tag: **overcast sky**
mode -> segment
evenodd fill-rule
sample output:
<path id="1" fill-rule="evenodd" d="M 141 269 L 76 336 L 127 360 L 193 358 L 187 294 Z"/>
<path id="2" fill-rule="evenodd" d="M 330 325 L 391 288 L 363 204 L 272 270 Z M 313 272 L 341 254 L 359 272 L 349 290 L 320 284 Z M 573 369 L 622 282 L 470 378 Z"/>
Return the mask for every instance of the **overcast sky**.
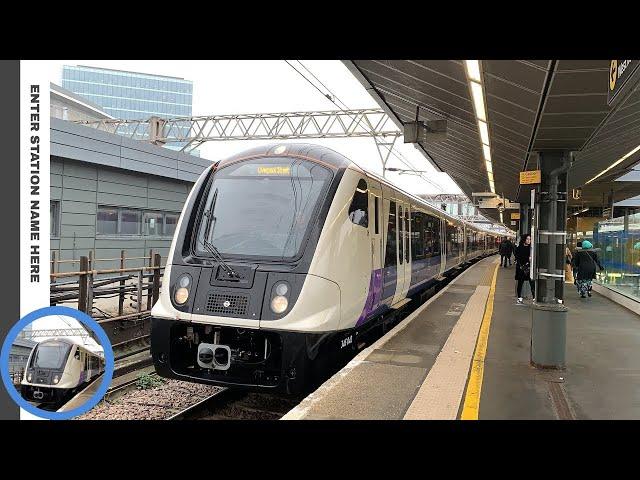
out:
<path id="1" fill-rule="evenodd" d="M 283 60 L 262 61 L 200 61 L 64 60 L 42 62 L 48 70 L 51 82 L 61 85 L 62 65 L 84 65 L 179 77 L 193 81 L 193 115 L 233 114 L 242 113 L 267 113 L 324 110 L 335 110 L 339 108 L 325 97 Z M 303 61 L 303 64 L 349 108 L 378 108 L 377 104 L 340 61 L 326 60 Z M 386 178 L 412 193 L 461 193 L 459 189 L 447 174 L 436 172 L 423 155 L 410 144 L 403 144 L 401 137 L 396 144 L 396 148 L 415 169 L 430 172 L 425 175 L 431 183 L 418 176 L 388 172 Z M 349 139 L 320 139 L 307 141 L 324 145 L 340 152 L 364 168 L 382 174 L 382 168 L 380 158 L 373 139 L 369 138 Z M 227 141 L 223 142 L 210 142 L 199 147 L 202 157 L 217 160 L 251 147 L 274 142 L 270 141 Z M 408 168 L 396 158 L 391 156 L 388 167 Z M 295 62 L 290 62 L 314 81 L 312 77 Z"/>

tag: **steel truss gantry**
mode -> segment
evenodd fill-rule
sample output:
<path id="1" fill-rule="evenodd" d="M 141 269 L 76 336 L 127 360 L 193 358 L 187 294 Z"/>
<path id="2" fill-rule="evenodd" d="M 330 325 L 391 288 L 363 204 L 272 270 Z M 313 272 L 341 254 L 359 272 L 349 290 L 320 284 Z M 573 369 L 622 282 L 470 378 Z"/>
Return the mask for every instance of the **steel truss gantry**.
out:
<path id="1" fill-rule="evenodd" d="M 47 329 L 25 330 L 20 333 L 25 338 L 54 337 L 80 337 L 85 338 L 91 335 L 83 328 L 58 328 L 56 329 Z"/>
<path id="2" fill-rule="evenodd" d="M 80 121 L 76 122 L 99 130 L 122 135 L 137 140 L 143 140 L 156 144 L 178 143 L 183 144 L 181 151 L 188 152 L 209 141 L 258 140 L 373 137 L 378 145 L 390 147 L 402 133 L 387 114 L 381 109 L 350 110 L 220 115 L 181 117 L 166 119 L 155 117 L 145 120 L 106 119 L 94 121 Z"/>

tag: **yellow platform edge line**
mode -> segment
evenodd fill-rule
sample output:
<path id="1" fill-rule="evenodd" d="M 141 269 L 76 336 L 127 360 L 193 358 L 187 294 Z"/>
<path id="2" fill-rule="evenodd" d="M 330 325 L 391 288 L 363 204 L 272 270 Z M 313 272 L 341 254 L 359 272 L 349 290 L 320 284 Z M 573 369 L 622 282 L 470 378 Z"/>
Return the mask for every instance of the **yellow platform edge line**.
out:
<path id="1" fill-rule="evenodd" d="M 478 337 L 470 371 L 463 407 L 460 417 L 461 420 L 478 420 L 484 368 L 484 362 L 487 348 L 491 322 L 492 317 L 496 283 L 499 264 L 496 264 L 493 275 L 485 310 Z"/>

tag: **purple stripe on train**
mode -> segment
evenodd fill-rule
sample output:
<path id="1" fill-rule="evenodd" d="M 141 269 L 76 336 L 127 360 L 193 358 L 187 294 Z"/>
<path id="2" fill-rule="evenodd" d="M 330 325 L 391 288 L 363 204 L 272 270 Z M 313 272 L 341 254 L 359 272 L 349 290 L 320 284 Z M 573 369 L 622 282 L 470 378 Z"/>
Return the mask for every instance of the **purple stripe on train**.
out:
<path id="1" fill-rule="evenodd" d="M 382 269 L 376 269 L 371 274 L 370 283 L 368 291 L 368 295 L 362 312 L 355 326 L 359 326 L 366 322 L 379 305 L 382 294 Z"/>

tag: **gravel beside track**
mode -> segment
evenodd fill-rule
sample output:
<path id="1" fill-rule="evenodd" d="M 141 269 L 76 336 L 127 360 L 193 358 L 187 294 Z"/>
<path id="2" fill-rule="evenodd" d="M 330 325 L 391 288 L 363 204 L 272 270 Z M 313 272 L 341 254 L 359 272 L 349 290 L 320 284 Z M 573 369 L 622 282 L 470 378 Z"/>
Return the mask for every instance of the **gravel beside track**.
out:
<path id="1" fill-rule="evenodd" d="M 135 390 L 127 393 L 112 403 L 104 401 L 100 403 L 90 411 L 78 417 L 77 420 L 162 420 L 208 397 L 221 390 L 221 387 L 198 384 L 174 380 L 167 380 L 160 386 L 143 390 Z"/>

